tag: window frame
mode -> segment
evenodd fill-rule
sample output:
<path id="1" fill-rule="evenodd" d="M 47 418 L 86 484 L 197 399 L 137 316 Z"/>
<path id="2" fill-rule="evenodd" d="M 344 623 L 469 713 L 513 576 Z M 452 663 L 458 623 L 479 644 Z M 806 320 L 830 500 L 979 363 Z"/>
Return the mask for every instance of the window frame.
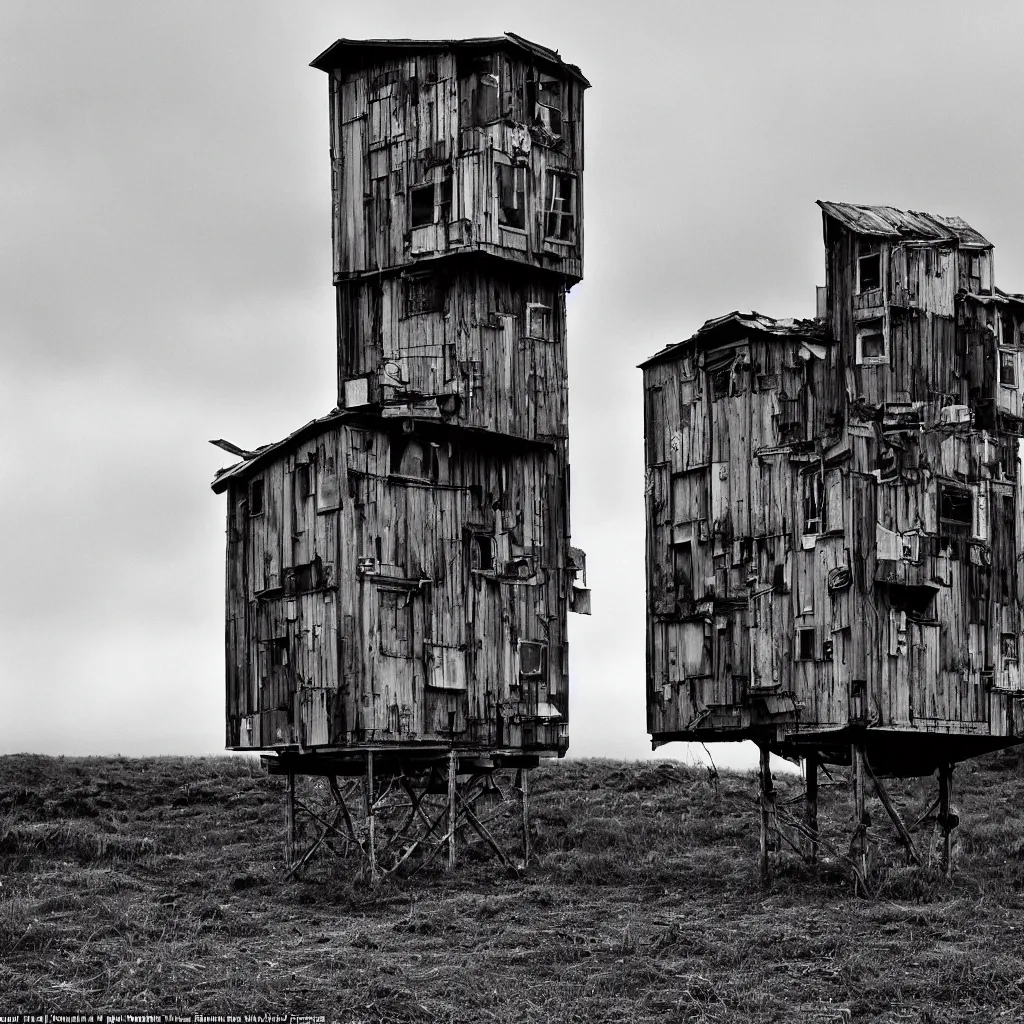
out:
<path id="1" fill-rule="evenodd" d="M 860 295 L 870 291 L 881 290 L 883 286 L 883 257 L 881 244 L 858 241 L 857 245 L 856 294 Z M 864 261 L 877 258 L 877 283 L 868 286 L 864 284 Z"/>
<path id="2" fill-rule="evenodd" d="M 402 319 L 437 312 L 444 312 L 445 290 L 443 281 L 437 273 L 429 271 L 424 273 L 407 274 L 402 277 Z M 427 305 L 414 304 L 412 300 L 420 288 L 427 285 L 431 288 L 428 294 L 424 289 L 426 297 L 421 299 Z"/>
<path id="3" fill-rule="evenodd" d="M 544 214 L 544 240 L 574 245 L 577 238 L 577 174 L 553 168 L 547 172 L 547 191 Z M 568 211 L 560 205 L 556 210 L 556 204 L 565 204 L 565 197 L 559 194 L 561 189 L 556 189 L 556 183 L 561 185 L 569 181 Z M 563 237 L 563 226 L 567 221 L 569 225 L 569 237 Z M 556 225 L 556 232 L 551 230 L 552 224 Z"/>
<path id="4" fill-rule="evenodd" d="M 498 211 L 498 222 L 502 229 L 526 232 L 527 216 L 527 196 L 528 182 L 527 167 L 519 164 L 500 162 L 496 164 Z M 515 211 L 519 216 L 520 224 L 510 223 L 507 219 L 509 210 Z M 508 193 L 514 201 L 510 207 L 505 204 L 506 187 L 511 187 Z M 501 180 L 505 174 L 511 174 L 511 181 L 508 186 Z"/>
<path id="5" fill-rule="evenodd" d="M 795 661 L 806 663 L 815 661 L 816 646 L 816 626 L 797 626 L 796 637 Z M 809 637 L 809 650 L 805 651 L 805 641 Z"/>
<path id="6" fill-rule="evenodd" d="M 998 363 L 997 367 L 999 386 L 1006 388 L 1018 389 L 1019 385 L 1017 377 L 1017 355 L 1016 350 L 1002 347 L 998 348 Z M 1004 370 L 1003 361 L 1008 358 L 1011 362 L 1012 366 L 1012 379 L 1008 380 L 1004 379 Z"/>
<path id="7" fill-rule="evenodd" d="M 856 364 L 861 365 L 889 365 L 889 338 L 886 320 L 884 316 L 861 320 L 855 323 L 856 355 Z M 866 336 L 873 336 L 877 333 L 882 338 L 882 351 L 880 355 L 865 355 L 863 342 Z"/>

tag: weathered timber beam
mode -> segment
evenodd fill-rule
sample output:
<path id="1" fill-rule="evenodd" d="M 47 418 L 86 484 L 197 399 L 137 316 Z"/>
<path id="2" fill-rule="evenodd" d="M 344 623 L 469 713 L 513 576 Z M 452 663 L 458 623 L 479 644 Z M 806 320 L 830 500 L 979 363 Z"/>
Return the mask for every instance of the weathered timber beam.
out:
<path id="1" fill-rule="evenodd" d="M 866 756 L 864 762 L 865 769 L 873 784 L 876 794 L 892 820 L 898 834 L 906 847 L 908 855 L 918 866 L 923 865 L 923 860 L 917 850 L 910 832 L 905 825 L 898 811 L 892 803 L 885 788 L 880 780 L 873 771 Z"/>

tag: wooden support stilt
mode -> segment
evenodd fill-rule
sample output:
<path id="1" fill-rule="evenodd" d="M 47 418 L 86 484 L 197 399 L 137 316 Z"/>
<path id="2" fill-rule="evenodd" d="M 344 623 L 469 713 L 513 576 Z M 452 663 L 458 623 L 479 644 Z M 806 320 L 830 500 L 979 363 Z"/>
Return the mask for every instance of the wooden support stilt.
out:
<path id="1" fill-rule="evenodd" d="M 951 844 L 951 836 L 952 830 L 958 823 L 951 810 L 953 764 L 947 763 L 940 765 L 939 773 L 939 805 L 938 822 L 940 827 L 941 841 L 940 861 L 942 870 L 946 877 L 950 877 L 952 869 Z"/>
<path id="2" fill-rule="evenodd" d="M 920 865 L 922 861 L 910 833 L 894 805 L 892 803 L 884 786 L 874 773 L 869 763 L 865 757 L 864 767 L 873 784 L 876 794 L 890 817 L 906 849 L 908 860 Z"/>
<path id="3" fill-rule="evenodd" d="M 365 804 L 365 809 L 367 821 L 367 831 L 368 857 L 371 879 L 376 880 L 378 876 L 375 839 L 375 802 L 374 756 L 373 751 L 367 751 L 366 793 Z"/>
<path id="4" fill-rule="evenodd" d="M 294 863 L 295 855 L 295 773 L 288 773 L 286 784 L 285 807 L 285 825 L 286 829 L 285 848 L 285 862 L 286 870 L 290 871 Z"/>
<path id="5" fill-rule="evenodd" d="M 818 760 L 816 756 L 812 755 L 805 758 L 805 800 L 806 824 L 810 834 L 815 838 L 808 838 L 806 844 L 806 856 L 809 863 L 813 864 L 817 863 L 818 847 L 817 835 L 818 831 Z"/>
<path id="6" fill-rule="evenodd" d="M 858 870 L 861 878 L 867 879 L 867 836 L 866 832 L 868 821 L 866 810 L 866 778 L 863 745 L 854 742 L 851 746 L 851 778 L 853 790 L 855 830 L 851 844 L 850 855 Z"/>
<path id="7" fill-rule="evenodd" d="M 530 846 L 529 815 L 529 769 L 520 769 L 520 785 L 522 808 L 522 824 L 523 858 L 524 867 L 528 865 L 531 853 Z"/>
<path id="8" fill-rule="evenodd" d="M 770 869 L 769 852 L 776 844 L 772 832 L 775 825 L 775 795 L 770 766 L 770 752 L 767 743 L 760 745 L 760 770 L 759 774 L 760 790 L 759 796 L 760 810 L 760 852 L 759 863 L 761 884 L 766 887 L 770 882 Z"/>
<path id="9" fill-rule="evenodd" d="M 449 754 L 448 775 L 448 808 L 447 831 L 447 862 L 446 867 L 448 871 L 454 870 L 456 858 L 456 829 L 458 812 L 457 805 L 457 754 L 453 751 Z"/>

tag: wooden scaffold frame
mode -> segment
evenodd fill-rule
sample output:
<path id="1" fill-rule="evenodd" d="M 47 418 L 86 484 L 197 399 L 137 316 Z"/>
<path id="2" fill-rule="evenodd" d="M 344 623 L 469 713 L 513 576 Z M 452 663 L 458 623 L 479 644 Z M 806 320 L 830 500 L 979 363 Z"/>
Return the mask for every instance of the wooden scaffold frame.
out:
<path id="1" fill-rule="evenodd" d="M 400 757 L 392 750 L 368 750 L 338 758 L 264 758 L 271 774 L 285 775 L 285 877 L 299 874 L 323 848 L 341 858 L 355 858 L 374 882 L 397 872 L 412 875 L 438 862 L 447 872 L 455 869 L 460 848 L 481 845 L 508 870 L 517 873 L 525 869 L 531 856 L 529 812 L 529 771 L 536 766 L 537 758 L 521 757 L 492 758 L 475 752 L 439 751 L 432 756 Z M 325 808 L 297 790 L 297 780 L 304 778 L 326 780 L 318 789 L 328 804 Z"/>
<path id="2" fill-rule="evenodd" d="M 783 841 L 809 864 L 817 863 L 819 849 L 823 849 L 849 869 L 856 890 L 870 896 L 871 847 L 878 842 L 870 833 L 871 818 L 866 806 L 869 784 L 886 812 L 905 851 L 907 862 L 922 866 L 926 863 L 912 835 L 923 824 L 934 822 L 938 830 L 938 865 L 947 879 L 952 873 L 952 833 L 959 823 L 959 817 L 952 807 L 952 762 L 941 762 L 938 766 L 938 796 L 909 827 L 890 797 L 881 777 L 872 769 L 865 744 L 855 739 L 850 745 L 850 784 L 853 801 L 853 831 L 848 853 L 844 854 L 822 838 L 818 826 L 818 771 L 824 765 L 820 754 L 810 751 L 803 759 L 804 770 L 803 819 L 779 805 L 770 768 L 770 743 L 759 743 L 758 801 L 760 822 L 759 872 L 762 885 L 769 886 L 772 876 L 771 852 L 780 850 Z"/>

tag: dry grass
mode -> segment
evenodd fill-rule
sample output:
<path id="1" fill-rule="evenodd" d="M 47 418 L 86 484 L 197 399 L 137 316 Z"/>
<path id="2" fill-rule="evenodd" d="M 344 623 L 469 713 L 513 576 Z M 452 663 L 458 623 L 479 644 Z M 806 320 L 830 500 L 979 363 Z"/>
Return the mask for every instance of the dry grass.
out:
<path id="1" fill-rule="evenodd" d="M 525 878 L 508 878 L 492 863 L 471 862 L 451 876 L 424 873 L 373 888 L 347 865 L 322 861 L 309 880 L 281 880 L 282 783 L 241 758 L 72 759 L 19 756 L 0 758 L 0 1005 L 4 1011 L 309 1012 L 346 1022 L 658 1022 L 951 1022 L 1024 1020 L 1024 958 L 1018 938 L 1024 926 L 1024 783 L 1019 757 L 1004 755 L 958 768 L 959 842 L 957 873 L 949 883 L 932 868 L 905 868 L 879 805 L 873 803 L 878 899 L 857 899 L 840 866 L 826 862 L 811 870 L 793 854 L 781 854 L 772 891 L 761 892 L 754 877 L 757 821 L 753 777 L 723 774 L 719 781 L 685 766 L 581 761 L 545 766 L 533 775 L 536 863 Z M 839 775 L 821 794 L 822 819 L 836 846 L 848 841 L 849 800 Z M 892 784 L 892 794 L 911 820 L 927 807 L 934 781 Z M 783 778 L 781 800 L 797 796 L 796 781 Z"/>

